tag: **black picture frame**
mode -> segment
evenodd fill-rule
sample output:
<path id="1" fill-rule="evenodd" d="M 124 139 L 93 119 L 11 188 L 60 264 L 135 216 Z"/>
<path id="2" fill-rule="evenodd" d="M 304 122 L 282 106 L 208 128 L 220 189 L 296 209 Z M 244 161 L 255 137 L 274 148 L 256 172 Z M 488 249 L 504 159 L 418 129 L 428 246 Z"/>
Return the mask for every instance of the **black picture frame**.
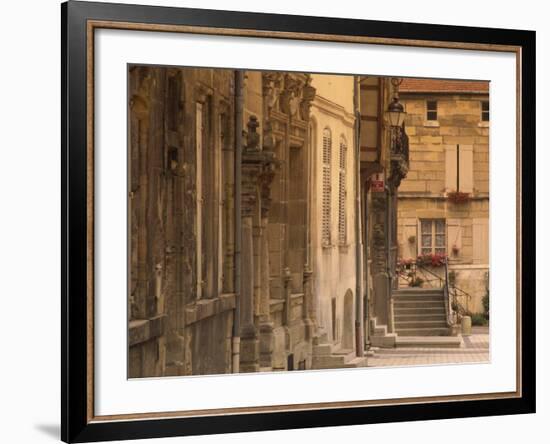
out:
<path id="1" fill-rule="evenodd" d="M 61 5 L 62 102 L 62 215 L 62 326 L 61 439 L 66 442 L 83 442 L 301 428 L 500 415 L 535 413 L 535 183 L 535 32 L 528 31 L 389 22 L 349 19 L 299 16 L 69 1 Z M 181 25 L 343 36 L 365 36 L 378 38 L 518 46 L 521 51 L 521 109 L 530 116 L 521 120 L 520 157 L 521 173 L 521 293 L 527 296 L 521 299 L 521 328 L 518 334 L 521 339 L 521 396 L 506 398 L 407 404 L 393 404 L 362 407 L 202 416 L 110 421 L 94 421 L 89 415 L 89 378 L 88 341 L 94 330 L 89 328 L 90 314 L 86 296 L 88 289 L 87 193 L 88 189 L 87 132 L 87 21 L 99 20 L 170 25 Z"/>

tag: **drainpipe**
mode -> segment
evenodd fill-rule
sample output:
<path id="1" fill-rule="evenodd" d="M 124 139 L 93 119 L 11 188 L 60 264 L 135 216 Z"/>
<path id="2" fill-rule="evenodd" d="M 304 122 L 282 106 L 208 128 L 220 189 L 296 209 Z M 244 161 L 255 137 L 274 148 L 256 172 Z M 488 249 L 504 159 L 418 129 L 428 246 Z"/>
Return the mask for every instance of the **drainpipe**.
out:
<path id="1" fill-rule="evenodd" d="M 355 332 L 356 356 L 360 357 L 364 356 L 363 321 L 363 296 L 362 292 L 363 268 L 363 251 L 361 227 L 362 218 L 361 207 L 361 191 L 360 168 L 360 137 L 359 133 L 360 129 L 359 125 L 360 119 L 358 93 L 359 95 L 358 81 L 358 77 L 354 75 L 354 112 L 355 116 L 354 127 L 354 138 L 356 171 L 355 176 L 355 230 L 356 252 L 356 277 Z"/>
<path id="2" fill-rule="evenodd" d="M 392 296 L 393 280 L 393 275 L 394 271 L 392 269 L 392 231 L 393 233 L 391 213 L 392 197 L 392 192 L 386 183 L 385 187 L 386 195 L 386 231 L 385 229 L 386 237 L 386 269 L 388 277 L 388 289 L 387 306 L 388 326 L 388 330 L 390 333 L 394 333 L 393 316 L 393 300 Z"/>
<path id="3" fill-rule="evenodd" d="M 241 215 L 241 189 L 242 185 L 241 172 L 242 158 L 243 136 L 243 92 L 244 72 L 236 69 L 234 77 L 234 95 L 235 117 L 234 152 L 234 198 L 235 202 L 234 209 L 234 239 L 235 243 L 234 250 L 234 279 L 235 305 L 233 328 L 232 349 L 232 373 L 239 373 L 240 351 L 240 315 L 241 273 L 241 259 L 242 237 L 241 224 L 242 220 Z"/>
<path id="4" fill-rule="evenodd" d="M 362 200 L 364 204 L 363 210 L 361 214 L 363 226 L 364 239 L 363 252 L 362 256 L 364 267 L 364 279 L 365 285 L 363 289 L 364 294 L 363 297 L 363 320 L 364 324 L 363 328 L 364 334 L 364 341 L 366 350 L 370 349 L 370 345 L 369 304 L 369 269 L 367 253 L 369 250 L 369 225 L 368 218 L 367 199 L 368 199 L 366 187 L 362 189 Z"/>

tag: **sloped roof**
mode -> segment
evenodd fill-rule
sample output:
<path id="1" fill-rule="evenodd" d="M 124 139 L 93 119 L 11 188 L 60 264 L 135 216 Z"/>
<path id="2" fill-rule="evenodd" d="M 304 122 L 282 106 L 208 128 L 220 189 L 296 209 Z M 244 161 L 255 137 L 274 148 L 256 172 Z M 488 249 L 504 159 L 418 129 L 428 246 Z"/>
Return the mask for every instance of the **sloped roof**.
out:
<path id="1" fill-rule="evenodd" d="M 404 78 L 398 90 L 403 93 L 460 93 L 483 94 L 489 94 L 489 81 L 453 80 L 430 79 L 412 78 Z"/>

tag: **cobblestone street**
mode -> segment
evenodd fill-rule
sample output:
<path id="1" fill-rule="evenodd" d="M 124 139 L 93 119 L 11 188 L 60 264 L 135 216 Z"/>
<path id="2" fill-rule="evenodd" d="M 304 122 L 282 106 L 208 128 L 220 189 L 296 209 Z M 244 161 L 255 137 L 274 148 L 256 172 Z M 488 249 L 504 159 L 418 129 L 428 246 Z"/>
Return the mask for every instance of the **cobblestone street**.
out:
<path id="1" fill-rule="evenodd" d="M 368 361 L 368 367 L 375 367 L 402 366 L 427 365 L 462 363 L 476 363 L 489 361 L 489 331 L 488 327 L 474 327 L 471 336 L 463 337 L 463 347 L 454 349 L 450 348 L 399 348 L 387 349 L 381 348 L 375 351 L 374 356 L 369 356 Z"/>

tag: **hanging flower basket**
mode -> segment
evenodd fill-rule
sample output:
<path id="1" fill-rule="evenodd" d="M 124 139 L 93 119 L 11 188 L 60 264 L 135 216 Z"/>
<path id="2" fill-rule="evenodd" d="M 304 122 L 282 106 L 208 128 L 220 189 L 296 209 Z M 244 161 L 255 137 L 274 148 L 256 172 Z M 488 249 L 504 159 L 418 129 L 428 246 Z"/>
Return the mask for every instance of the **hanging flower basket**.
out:
<path id="1" fill-rule="evenodd" d="M 447 200 L 451 202 L 456 204 L 460 204 L 467 203 L 470 199 L 470 193 L 457 191 L 452 191 L 447 193 Z"/>

